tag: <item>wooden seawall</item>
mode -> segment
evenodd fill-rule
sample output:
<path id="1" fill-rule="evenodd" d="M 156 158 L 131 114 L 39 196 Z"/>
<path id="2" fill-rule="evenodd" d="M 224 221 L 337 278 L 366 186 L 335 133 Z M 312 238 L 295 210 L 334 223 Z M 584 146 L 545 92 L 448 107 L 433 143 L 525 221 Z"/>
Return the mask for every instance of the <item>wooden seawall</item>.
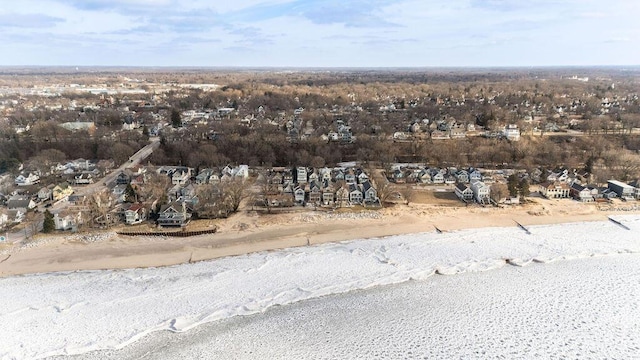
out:
<path id="1" fill-rule="evenodd" d="M 179 237 L 187 237 L 203 235 L 208 234 L 212 234 L 217 232 L 217 226 L 216 228 L 207 230 L 189 231 L 165 231 L 143 232 L 127 231 L 123 231 L 115 232 L 119 235 L 130 236 L 156 236 Z"/>

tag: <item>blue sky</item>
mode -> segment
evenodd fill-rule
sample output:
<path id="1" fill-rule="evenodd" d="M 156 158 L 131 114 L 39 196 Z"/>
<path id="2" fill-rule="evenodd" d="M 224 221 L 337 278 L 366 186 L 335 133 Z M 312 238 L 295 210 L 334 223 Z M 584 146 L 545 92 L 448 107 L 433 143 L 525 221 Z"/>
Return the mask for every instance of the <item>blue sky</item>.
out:
<path id="1" fill-rule="evenodd" d="M 0 65 L 213 66 L 350 67 L 496 66 L 635 65 L 640 64 L 640 0 L 324 0 L 0 0 L 0 42 L 3 48 Z"/>

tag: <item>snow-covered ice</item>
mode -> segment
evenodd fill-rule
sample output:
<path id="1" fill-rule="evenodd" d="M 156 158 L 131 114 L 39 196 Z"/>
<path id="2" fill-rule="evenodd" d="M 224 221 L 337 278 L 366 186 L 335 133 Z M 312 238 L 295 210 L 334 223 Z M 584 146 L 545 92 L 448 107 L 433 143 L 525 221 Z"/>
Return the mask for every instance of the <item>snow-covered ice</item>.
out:
<path id="1" fill-rule="evenodd" d="M 41 274 L 0 279 L 0 320 L 1 358 L 39 358 L 56 355 L 80 354 L 96 350 L 122 348 L 152 332 L 162 330 L 182 332 L 204 323 L 263 312 L 274 305 L 283 305 L 328 295 L 428 278 L 434 274 L 458 274 L 496 269 L 509 264 L 524 266 L 534 262 L 543 262 L 627 253 L 640 253 L 640 216 L 617 216 L 628 230 L 610 221 L 529 227 L 531 235 L 516 227 L 476 229 L 439 234 L 433 233 L 397 236 L 380 239 L 362 240 L 260 253 L 163 268 Z M 408 304 L 402 304 L 389 312 L 402 311 Z"/>
<path id="2" fill-rule="evenodd" d="M 635 359 L 640 353 L 640 319 L 637 315 L 640 298 L 640 253 L 575 260 L 520 267 L 507 267 L 497 271 L 463 273 L 455 276 L 439 276 L 426 281 L 416 281 L 312 299 L 281 307 L 275 307 L 263 313 L 226 319 L 204 325 L 185 333 L 155 333 L 122 350 L 102 351 L 79 356 L 79 360 L 110 359 L 237 359 L 434 359 Z"/>

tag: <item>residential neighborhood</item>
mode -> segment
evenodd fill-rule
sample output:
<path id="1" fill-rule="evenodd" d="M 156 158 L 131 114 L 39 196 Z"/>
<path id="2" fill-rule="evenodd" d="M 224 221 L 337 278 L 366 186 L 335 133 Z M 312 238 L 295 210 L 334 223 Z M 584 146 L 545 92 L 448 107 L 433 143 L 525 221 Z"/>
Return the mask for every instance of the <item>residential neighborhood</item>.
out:
<path id="1" fill-rule="evenodd" d="M 170 80 L 173 74 L 146 73 L 142 74 L 52 75 L 47 83 L 29 84 L 40 81 L 36 75 L 6 79 L 6 87 L 0 87 L 0 151 L 0 218 L 3 227 L 20 229 L 28 224 L 39 224 L 46 212 L 52 214 L 56 229 L 63 231 L 143 225 L 183 229 L 195 220 L 229 217 L 241 207 L 267 213 L 304 210 L 320 211 L 377 209 L 412 200 L 412 192 L 441 193 L 461 206 L 493 207 L 526 204 L 529 196 L 578 201 L 586 205 L 638 200 L 640 100 L 633 82 L 614 73 L 586 76 L 538 70 L 531 73 L 514 72 L 517 82 L 500 74 L 481 75 L 491 81 L 491 87 L 466 73 L 443 74 L 433 83 L 429 75 L 373 72 L 331 73 L 278 74 L 275 81 L 269 73 L 181 74 L 182 78 Z"/>

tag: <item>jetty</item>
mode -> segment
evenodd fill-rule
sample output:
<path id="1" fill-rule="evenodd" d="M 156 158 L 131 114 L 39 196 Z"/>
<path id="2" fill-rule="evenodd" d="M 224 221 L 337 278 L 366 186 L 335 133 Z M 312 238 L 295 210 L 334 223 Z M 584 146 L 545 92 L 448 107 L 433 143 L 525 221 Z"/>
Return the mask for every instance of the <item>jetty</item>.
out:
<path id="1" fill-rule="evenodd" d="M 623 224 L 621 222 L 614 219 L 610 217 L 608 217 L 609 220 L 619 226 L 627 230 L 631 230 L 630 228 Z"/>
<path id="2" fill-rule="evenodd" d="M 527 228 L 518 222 L 514 220 L 514 221 L 517 225 L 520 228 L 528 234 L 531 235 L 531 233 L 528 228 Z"/>

